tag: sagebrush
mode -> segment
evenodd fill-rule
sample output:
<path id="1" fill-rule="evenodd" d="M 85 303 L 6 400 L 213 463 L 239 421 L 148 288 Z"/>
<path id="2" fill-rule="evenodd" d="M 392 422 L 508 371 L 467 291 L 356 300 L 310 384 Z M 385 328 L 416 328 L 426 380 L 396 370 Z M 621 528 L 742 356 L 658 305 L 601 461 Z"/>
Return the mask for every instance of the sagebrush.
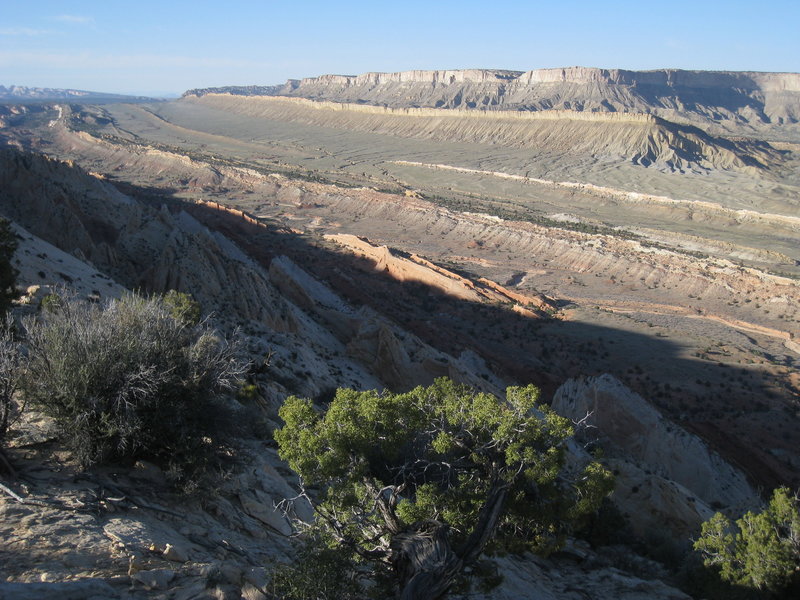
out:
<path id="1" fill-rule="evenodd" d="M 192 325 L 177 317 L 161 297 L 129 296 L 99 305 L 64 296 L 46 312 L 25 321 L 29 354 L 29 368 L 23 384 L 25 394 L 44 412 L 54 417 L 66 441 L 82 465 L 147 458 L 180 471 L 196 464 L 219 440 L 220 421 L 225 420 L 224 398 L 242 374 L 243 364 L 237 357 L 237 343 L 229 341 L 211 329 L 207 323 Z"/>

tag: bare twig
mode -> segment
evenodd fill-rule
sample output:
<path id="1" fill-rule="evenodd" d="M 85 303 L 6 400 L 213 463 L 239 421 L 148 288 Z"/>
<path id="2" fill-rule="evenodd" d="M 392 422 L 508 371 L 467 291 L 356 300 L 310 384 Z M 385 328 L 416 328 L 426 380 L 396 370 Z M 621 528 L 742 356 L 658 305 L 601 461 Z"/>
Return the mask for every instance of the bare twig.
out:
<path id="1" fill-rule="evenodd" d="M 12 490 L 6 486 L 0 483 L 0 490 L 6 493 L 7 495 L 21 503 L 25 503 L 25 499 L 21 497 Z"/>
<path id="2" fill-rule="evenodd" d="M 18 502 L 25 505 L 31 505 L 48 507 L 65 510 L 69 510 L 60 503 L 52 501 L 46 501 L 21 497 L 8 487 L 0 483 L 0 490 Z"/>

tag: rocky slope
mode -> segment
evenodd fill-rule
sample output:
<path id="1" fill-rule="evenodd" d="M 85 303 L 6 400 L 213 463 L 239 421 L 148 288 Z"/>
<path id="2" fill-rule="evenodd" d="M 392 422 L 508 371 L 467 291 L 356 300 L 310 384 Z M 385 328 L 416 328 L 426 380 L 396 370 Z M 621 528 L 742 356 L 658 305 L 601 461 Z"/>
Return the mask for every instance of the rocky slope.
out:
<path id="1" fill-rule="evenodd" d="M 109 275 L 130 287 L 160 292 L 173 287 L 193 293 L 207 311 L 217 311 L 221 326 L 241 325 L 254 358 L 271 352 L 271 360 L 259 388 L 267 406 L 263 418 L 269 423 L 279 402 L 288 392 L 321 397 L 333 387 L 400 387 L 429 382 L 434 376 L 447 375 L 486 390 L 499 391 L 507 382 L 495 375 L 480 355 L 466 351 L 455 357 L 432 347 L 377 310 L 351 304 L 306 271 L 310 267 L 280 254 L 280 247 L 267 256 L 248 246 L 237 246 L 221 232 L 247 226 L 250 234 L 267 228 L 240 211 L 155 200 L 138 187 L 123 194 L 113 184 L 70 163 L 7 149 L 0 151 L 0 210 L 18 224 L 23 243 L 17 262 L 22 285 L 68 282 L 96 297 L 116 296 L 124 291 Z M 134 471 L 78 473 L 49 436 L 46 421 L 29 421 L 14 432 L 11 451 L 22 477 L 0 494 L 3 546 L 0 550 L 0 593 L 16 598 L 123 597 L 207 598 L 263 598 L 264 563 L 284 555 L 291 526 L 275 505 L 292 494 L 291 477 L 264 441 L 243 436 L 241 460 L 222 485 L 201 504 L 187 504 L 169 493 L 158 470 L 141 463 Z M 553 559 L 505 558 L 498 563 L 508 578 L 490 597 L 517 597 L 523 588 L 530 598 L 581 598 L 587 589 L 597 598 L 685 598 L 683 594 L 658 580 L 659 568 L 650 564 L 636 576 L 616 569 L 609 550 L 599 553 L 579 544 Z M 407 259 L 340 236 L 374 258 L 379 269 L 399 278 L 414 277 L 487 294 L 470 298 L 479 302 L 496 301 L 505 293 L 507 301 L 521 303 L 527 296 L 487 282 L 477 285 L 412 257 Z M 657 474 L 620 472 L 620 491 L 640 486 L 676 488 L 682 475 L 676 464 L 695 461 L 702 444 L 695 442 L 685 451 L 674 443 L 667 463 L 659 465 L 657 455 L 647 457 Z M 609 393 L 629 400 L 624 409 L 632 416 L 659 419 L 618 383 Z M 675 494 L 673 504 L 660 508 L 677 522 L 690 506 Z M 32 289 L 21 312 L 34 312 L 43 290 Z M 356 283 L 360 276 L 343 260 L 337 267 Z M 563 396 L 578 397 L 580 384 L 567 384 Z M 636 503 L 626 508 L 628 494 L 619 494 L 624 512 L 638 511 Z M 270 238 L 277 247 L 280 236 L 298 236 L 285 230 Z M 214 231 L 203 225 L 193 213 L 216 225 Z M 628 448 L 631 461 L 645 460 Z M 741 478 L 731 468 L 729 479 Z"/>
<path id="2" fill-rule="evenodd" d="M 96 471 L 88 474 L 76 472 L 67 462 L 45 458 L 41 432 L 38 441 L 20 439 L 16 452 L 25 483 L 19 499 L 0 493 L 0 534 L 5 542 L 0 548 L 0 598 L 14 600 L 160 599 L 165 600 L 266 600 L 267 569 L 287 557 L 289 525 L 274 501 L 292 494 L 274 450 L 252 441 L 246 449 L 246 467 L 231 475 L 221 488 L 206 496 L 202 503 L 175 497 L 164 484 L 162 473 L 152 465 L 140 463 L 133 469 L 122 472 Z M 546 559 L 530 555 L 498 558 L 496 565 L 505 578 L 499 587 L 486 594 L 469 594 L 471 599 L 581 600 L 585 597 L 632 600 L 687 600 L 689 596 L 658 579 L 666 574 L 658 563 L 638 557 L 619 547 L 592 550 L 586 543 L 571 543 L 564 552 Z M 300 507 L 299 513 L 309 518 L 308 508 Z"/>
<path id="3" fill-rule="evenodd" d="M 237 96 L 225 94 L 205 94 L 199 98 L 187 97 L 183 102 L 197 102 L 210 107 L 244 116 L 392 136 L 500 146 L 561 153 L 566 155 L 599 157 L 675 171 L 698 169 L 728 169 L 755 171 L 780 162 L 781 155 L 768 145 L 712 137 L 698 128 L 677 125 L 644 113 L 588 112 L 569 110 L 551 110 L 539 112 L 481 111 L 432 108 L 402 108 L 288 98 Z"/>
<path id="4" fill-rule="evenodd" d="M 538 382 L 576 422 L 589 413 L 620 479 L 614 500 L 642 535 L 656 529 L 682 545 L 713 508 L 735 511 L 758 503 L 741 471 L 722 462 L 709 445 L 764 487 L 798 481 L 797 424 L 800 288 L 789 276 L 796 267 L 798 222 L 789 151 L 712 135 L 654 114 L 565 110 L 521 111 L 368 106 L 364 103 L 210 93 L 166 105 L 105 108 L 58 105 L 0 109 L 0 139 L 62 160 L 11 150 L 0 151 L 0 210 L 17 221 L 21 244 L 19 263 L 25 285 L 68 282 L 95 299 L 132 289 L 189 291 L 225 327 L 242 326 L 255 360 L 271 357 L 258 379 L 265 428 L 273 426 L 276 406 L 288 392 L 326 400 L 336 386 L 404 388 L 444 374 L 496 393 L 510 382 Z M 68 539 L 85 528 L 87 543 L 52 545 L 52 555 L 76 561 L 63 570 L 35 547 L 60 517 L 12 498 L 4 537 L 15 540 L 4 576 L 16 582 L 79 577 L 100 577 L 85 584 L 120 592 L 133 582 L 132 594 L 200 595 L 206 586 L 216 595 L 240 593 L 247 577 L 221 575 L 219 560 L 235 563 L 242 574 L 261 565 L 273 547 L 280 553 L 289 525 L 272 507 L 287 495 L 288 474 L 260 442 L 249 440 L 254 455 L 236 470 L 215 508 L 182 507 L 163 489 L 147 490 L 158 503 L 204 529 L 202 534 L 170 522 L 161 536 L 144 506 L 112 501 L 97 483 L 80 496 L 66 479 L 50 487 L 48 467 L 37 482 L 37 443 L 20 442 L 15 451 L 29 477 L 12 490 L 23 498 L 91 501 L 97 520 L 76 519 L 63 527 Z M 523 589 L 538 597 L 682 597 L 651 577 L 663 575 L 653 564 L 627 575 L 613 570 L 612 552 L 574 545 L 551 561 L 502 559 L 508 583 L 494 597 L 518 597 Z M 519 79 L 522 74 L 441 74 L 431 88 Z M 127 546 L 104 531 L 116 516 L 150 538 Z M 557 162 L 589 165 L 575 177 L 541 162 L 549 154 Z M 190 533 L 228 542 L 207 548 L 186 547 Z M 32 288 L 22 312 L 34 312 L 48 287 Z M 189 552 L 188 565 L 166 558 L 166 543 Z M 617 84 L 589 76 L 581 85 L 640 87 L 618 78 Z M 516 152 L 521 159 L 508 169 L 491 158 Z M 617 380 L 565 379 L 613 371 Z M 418 85 L 413 75 L 408 81 L 377 79 L 374 85 Z M 126 570 L 136 552 L 153 562 Z M 672 180 L 700 192 L 672 194 Z M 79 557 L 89 545 L 102 549 L 83 563 Z M 264 484 L 260 473 L 271 468 L 280 476 Z M 660 178 L 653 189 L 636 186 L 650 176 Z M 542 212 L 515 211 L 542 201 Z M 667 226 L 652 227 L 652 215 L 663 217 Z M 612 174 L 607 181 L 590 177 L 601 170 Z M 589 219 L 574 207 L 589 206 Z"/>
<path id="5" fill-rule="evenodd" d="M 567 381 L 556 391 L 552 406 L 555 411 L 579 424 L 578 439 L 587 444 L 599 444 L 613 469 L 620 474 L 615 496 L 626 509 L 626 515 L 640 536 L 665 527 L 677 538 L 687 538 L 719 509 L 736 516 L 761 505 L 758 495 L 741 473 L 708 448 L 700 439 L 665 419 L 651 404 L 609 375 Z"/>
<path id="6" fill-rule="evenodd" d="M 713 442 L 729 458 L 734 458 L 765 487 L 796 480 L 798 463 L 792 405 L 800 384 L 792 366 L 796 364 L 800 289 L 796 281 L 731 262 L 746 252 L 756 256 L 759 250 L 739 245 L 722 260 L 695 254 L 708 248 L 708 241 L 686 237 L 677 251 L 636 237 L 577 231 L 443 207 L 437 198 L 411 192 L 401 194 L 288 178 L 257 162 L 245 168 L 241 162 L 215 156 L 69 130 L 58 122 L 39 145 L 49 152 L 77 160 L 130 193 L 154 197 L 154 204 L 183 199 L 192 201 L 179 207 L 210 229 L 226 234 L 266 269 L 280 253 L 332 287 L 353 306 L 368 305 L 459 362 L 466 349 L 488 361 L 490 369 L 473 369 L 489 378 L 492 371 L 512 379 L 536 382 L 551 393 L 566 377 L 610 371 L 641 394 L 657 399 L 658 408 Z M 797 217 L 726 208 L 715 203 L 679 200 L 576 183 L 551 181 L 529 192 L 562 188 L 600 207 L 618 203 L 622 214 L 661 212 L 671 218 L 700 224 L 718 220 L 742 239 L 768 241 L 767 264 L 790 269 L 796 257 L 774 252 L 775 243 L 796 239 Z M 415 261 L 393 269 L 394 258 L 414 255 L 480 285 L 480 277 L 527 297 L 548 296 L 556 301 L 558 321 L 531 319 L 511 311 L 515 300 L 496 305 L 453 301 L 434 291 L 437 278 Z M 384 265 L 378 273 L 374 264 L 353 265 L 350 252 L 310 251 L 327 234 L 352 234 L 392 248 L 376 259 Z M 493 190 L 511 175 L 479 171 L 483 189 Z M 405 364 L 375 328 L 368 328 L 373 343 Z M 412 267 L 417 281 L 400 286 L 389 276 Z M 444 165 L 422 165 L 437 180 L 457 168 Z M 418 372 L 426 377 L 450 371 L 431 360 Z M 292 377 L 306 382 L 299 364 Z M 391 372 L 409 374 L 405 366 Z"/>
<path id="7" fill-rule="evenodd" d="M 515 292 L 489 280 L 481 279 L 475 282 L 436 265 L 415 254 L 405 257 L 391 250 L 386 246 L 376 247 L 367 240 L 348 234 L 333 234 L 325 237 L 353 251 L 356 254 L 374 262 L 376 271 L 387 274 L 392 278 L 401 282 L 411 281 L 422 283 L 449 296 L 472 302 L 513 303 L 513 310 L 535 317 L 535 310 L 555 310 L 555 302 L 541 295 L 526 295 Z"/>
<path id="8" fill-rule="evenodd" d="M 185 211 L 151 206 L 120 193 L 113 185 L 68 163 L 10 150 L 0 150 L 0 211 L 27 232 L 105 272 L 128 288 L 159 292 L 175 289 L 193 294 L 206 312 L 216 312 L 218 320 L 230 327 L 245 324 L 253 331 L 254 348 L 270 349 L 274 356 L 275 378 L 287 382 L 294 392 L 312 396 L 337 386 L 374 387 L 407 387 L 431 382 L 435 376 L 447 375 L 479 387 L 491 385 L 474 371 L 479 360 L 447 356 L 411 336 L 376 312 L 346 304 L 285 256 L 271 256 L 263 263 L 247 254 L 220 233 L 209 230 Z M 25 250 L 20 257 L 21 284 L 83 284 L 95 274 L 79 275 L 64 267 L 55 281 L 38 274 L 37 254 Z M 300 352 L 301 358 L 293 366 L 287 356 Z M 315 378 L 299 378 L 304 369 L 315 372 Z M 242 219 L 242 211 L 230 211 L 231 218 Z M 109 295 L 100 287 L 95 296 Z M 495 379 L 490 389 L 500 389 Z"/>
<path id="9" fill-rule="evenodd" d="M 796 123 L 800 120 L 800 73 L 720 72 L 689 71 L 670 69 L 647 71 L 571 67 L 555 69 L 541 69 L 524 72 L 495 70 L 417 71 L 393 73 L 368 73 L 356 76 L 330 75 L 289 81 L 273 94 L 339 102 L 364 103 L 394 107 L 469 108 L 540 111 L 557 109 L 596 112 L 647 112 L 673 119 L 706 125 L 723 123 L 725 129 L 755 132 L 771 130 L 769 126 Z M 187 94 L 202 95 L 208 90 L 193 90 Z"/>

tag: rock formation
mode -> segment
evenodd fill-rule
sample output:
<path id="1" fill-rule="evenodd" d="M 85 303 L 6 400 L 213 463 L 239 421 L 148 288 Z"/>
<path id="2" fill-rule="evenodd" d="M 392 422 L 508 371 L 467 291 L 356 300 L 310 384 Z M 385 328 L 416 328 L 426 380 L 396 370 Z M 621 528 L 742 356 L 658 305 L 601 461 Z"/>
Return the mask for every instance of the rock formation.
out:
<path id="1" fill-rule="evenodd" d="M 672 69 L 646 71 L 571 67 L 533 70 L 525 72 L 494 70 L 412 71 L 393 73 L 367 73 L 356 76 L 330 75 L 288 81 L 282 88 L 264 88 L 268 94 L 325 100 L 390 106 L 396 108 L 420 107 L 439 108 L 478 108 L 486 110 L 524 110 L 544 111 L 556 109 L 596 112 L 645 112 L 674 119 L 680 112 L 680 119 L 707 125 L 720 121 L 729 123 L 730 127 L 758 130 L 770 125 L 797 123 L 800 118 L 800 73 L 726 72 L 689 71 Z M 213 90 L 191 90 L 191 94 L 200 96 Z M 245 93 L 240 88 L 235 93 Z"/>
<path id="2" fill-rule="evenodd" d="M 291 259 L 279 255 L 265 265 L 217 231 L 211 231 L 185 211 L 127 196 L 103 179 L 69 163 L 4 149 L 0 154 L 0 211 L 15 220 L 22 240 L 19 261 L 22 283 L 52 283 L 56 273 L 91 297 L 117 296 L 125 291 L 108 274 L 131 286 L 157 292 L 175 288 L 191 292 L 206 311 L 215 310 L 225 325 L 243 324 L 252 356 L 270 355 L 264 392 L 272 409 L 289 392 L 318 397 L 338 386 L 407 388 L 443 375 L 498 394 L 504 385 L 479 355 L 466 349 L 457 356 L 440 352 L 374 309 L 353 306 Z M 174 598 L 233 597 L 263 598 L 267 562 L 286 553 L 293 529 L 282 508 L 293 495 L 291 479 L 264 440 L 249 440 L 240 468 L 201 507 L 172 497 L 163 485 L 163 474 L 148 465 L 111 477 L 100 472 L 83 481 L 83 475 L 28 458 L 19 469 L 33 484 L 0 498 L 0 536 L 9 542 L 0 548 L 1 594 L 17 598 L 145 597 L 156 593 Z M 594 408 L 594 423 L 607 437 L 611 465 L 619 471 L 618 502 L 640 528 L 667 524 L 677 535 L 693 531 L 715 502 L 747 503 L 750 491 L 733 469 L 706 451 L 699 439 L 674 432 L 643 401 L 612 380 L 603 378 L 585 384 L 567 383 L 556 396 L 556 407 L 577 419 Z M 490 597 L 517 598 L 522 590 L 541 598 L 579 598 L 588 589 L 595 597 L 684 599 L 683 594 L 661 582 L 622 573 L 588 547 L 569 551 L 566 558 L 502 558 L 497 565 L 508 577 Z M 514 303 L 529 311 L 554 306 L 547 298 L 511 290 L 488 280 L 471 281 L 414 254 L 402 255 L 349 235 L 332 238 L 372 259 L 377 268 L 402 281 L 418 281 L 466 300 Z M 255 228 L 259 223 L 245 213 L 202 206 Z M 29 456 L 24 435 L 11 442 L 13 456 Z M 296 516 L 311 519 L 311 508 L 301 499 L 292 504 Z M 27 312 L 34 310 L 43 288 L 30 290 Z"/>
<path id="3" fill-rule="evenodd" d="M 43 88 L 13 85 L 8 86 L 0 85 L 0 100 L 19 102 L 49 100 L 68 100 L 97 102 L 112 101 L 125 101 L 130 102 L 153 99 L 138 96 L 131 96 L 98 92 L 70 89 Z"/>
<path id="4" fill-rule="evenodd" d="M 90 259 L 92 266 L 61 268 L 61 283 L 75 283 L 82 289 L 100 287 L 101 296 L 119 296 L 119 285 L 107 290 L 94 279 L 112 276 L 128 288 L 162 293 L 172 289 L 191 293 L 206 313 L 215 312 L 217 320 L 230 326 L 249 323 L 265 337 L 257 343 L 271 349 L 289 371 L 280 376 L 293 382 L 295 392 L 315 396 L 326 389 L 340 385 L 363 388 L 388 386 L 403 389 L 431 382 L 436 376 L 447 375 L 485 390 L 500 391 L 503 382 L 479 377 L 489 369 L 440 353 L 369 309 L 352 307 L 286 257 L 277 257 L 265 266 L 252 259 L 226 237 L 205 227 L 184 211 L 171 212 L 164 204 L 157 209 L 125 196 L 108 183 L 71 164 L 12 150 L 1 150 L 0 159 L 0 211 L 24 228 L 23 239 L 38 237 L 37 253 L 22 247 L 23 283 L 59 283 L 37 275 L 37 257 L 48 243 L 69 254 Z M 291 365 L 285 359 L 297 346 L 305 349 L 302 364 Z M 465 289 L 473 284 L 452 274 L 448 281 Z M 292 374 L 313 367 L 315 378 L 299 378 Z M 422 271 L 434 273 L 432 266 L 409 262 Z M 325 357 L 336 354 L 341 364 L 329 364 Z M 501 294 L 486 286 L 484 293 L 500 298 Z M 244 219 L 242 211 L 231 211 L 231 215 Z M 70 256 L 69 264 L 82 262 Z"/>
<path id="5" fill-rule="evenodd" d="M 512 303 L 515 310 L 527 310 L 530 316 L 535 316 L 534 310 L 554 310 L 556 302 L 541 295 L 527 295 L 515 292 L 487 279 L 480 279 L 474 282 L 453 272 L 443 268 L 415 254 L 404 257 L 385 246 L 378 247 L 373 245 L 367 240 L 348 234 L 332 234 L 325 237 L 351 250 L 356 254 L 374 262 L 376 271 L 387 274 L 399 282 L 410 281 L 420 283 L 446 294 L 466 301 L 479 302 Z"/>
<path id="6" fill-rule="evenodd" d="M 717 510 L 723 509 L 731 515 L 740 515 L 761 505 L 758 495 L 751 487 L 742 473 L 721 458 L 696 436 L 664 418 L 652 405 L 612 376 L 605 375 L 565 382 L 554 395 L 552 406 L 554 410 L 578 423 L 578 439 L 587 442 L 595 442 L 602 448 L 609 464 L 617 474 L 616 488 L 613 498 L 641 536 L 665 526 L 677 537 L 689 536 Z"/>
<path id="7" fill-rule="evenodd" d="M 800 286 L 787 276 L 732 261 L 744 256 L 793 273 L 797 227 L 793 147 L 752 140 L 795 139 L 798 86 L 793 74 L 604 71 L 577 68 L 521 72 L 479 70 L 328 76 L 268 88 L 196 90 L 166 108 L 49 106 L 0 109 L 1 139 L 18 148 L 36 148 L 63 160 L 0 148 L 0 212 L 14 220 L 20 243 L 17 266 L 28 292 L 17 312 L 30 314 L 60 280 L 96 301 L 134 288 L 154 293 L 174 289 L 190 292 L 223 329 L 239 326 L 258 375 L 262 423 L 241 414 L 242 427 L 273 428 L 277 406 L 288 393 L 310 397 L 323 404 L 336 387 L 406 389 L 444 375 L 496 394 L 512 381 L 542 381 L 546 397 L 569 376 L 612 370 L 671 417 L 706 429 L 709 445 L 663 417 L 650 403 L 610 376 L 567 381 L 555 396 L 554 407 L 585 426 L 571 456 L 579 463 L 589 445 L 600 444 L 617 476 L 616 502 L 642 537 L 655 530 L 682 544 L 716 508 L 735 514 L 760 502 L 741 472 L 708 449 L 711 443 L 767 482 L 795 477 L 796 446 L 784 401 L 798 388 L 793 373 Z M 162 595 L 260 598 L 268 555 L 283 556 L 292 526 L 281 509 L 292 495 L 292 478 L 260 430 L 220 490 L 203 506 L 183 506 L 157 484 L 165 477 L 145 464 L 115 480 L 99 472 L 94 482 L 34 461 L 23 431 L 11 444 L 28 483 L 11 491 L 45 503 L 24 504 L 8 493 L 0 494 L 0 537 L 13 541 L 0 549 L 1 596 Z M 572 541 L 561 556 L 499 559 L 506 581 L 493 597 L 685 598 L 665 584 L 613 570 L 610 549 L 599 553 Z M 738 445 L 719 446 L 744 423 L 769 441 L 745 456 Z M 659 578 L 660 569 L 650 562 L 637 573 Z M 312 516 L 302 500 L 294 508 L 303 520 Z M 39 585 L 86 577 L 80 584 Z M 34 423 L 40 440 L 47 424 Z M 637 187 L 654 174 L 652 188 Z"/>

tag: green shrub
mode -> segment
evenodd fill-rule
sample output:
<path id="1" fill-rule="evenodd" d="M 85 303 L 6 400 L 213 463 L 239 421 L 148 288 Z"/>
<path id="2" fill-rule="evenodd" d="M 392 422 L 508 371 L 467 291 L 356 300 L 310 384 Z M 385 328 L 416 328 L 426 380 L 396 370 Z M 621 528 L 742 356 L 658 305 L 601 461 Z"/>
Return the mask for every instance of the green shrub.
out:
<path id="1" fill-rule="evenodd" d="M 339 544 L 342 551 L 366 561 L 375 574 L 391 576 L 402 597 L 441 597 L 477 564 L 484 552 L 533 550 L 544 553 L 557 549 L 585 516 L 596 511 L 613 487 L 612 475 L 595 461 L 580 469 L 566 463 L 564 454 L 572 431 L 569 421 L 538 402 L 540 391 L 533 386 L 508 388 L 503 399 L 441 378 L 430 385 L 399 394 L 339 389 L 323 414 L 309 401 L 290 396 L 278 413 L 286 425 L 274 433 L 281 457 L 298 473 L 302 485 L 316 490 L 317 529 Z"/>
<path id="2" fill-rule="evenodd" d="M 735 584 L 769 592 L 777 595 L 786 594 L 790 588 L 796 593 L 800 584 L 800 511 L 797 500 L 785 487 L 774 490 L 772 499 L 766 509 L 759 513 L 748 512 L 734 524 L 721 513 L 717 513 L 702 526 L 702 533 L 694 548 L 703 554 L 705 566 L 717 568 L 722 579 Z M 785 597 L 798 597 L 790 594 Z"/>
<path id="3" fill-rule="evenodd" d="M 201 308 L 199 303 L 189 294 L 170 289 L 164 296 L 163 301 L 172 316 L 190 326 L 199 324 L 201 319 Z"/>
<path id="4" fill-rule="evenodd" d="M 226 413 L 223 400 L 243 371 L 241 362 L 236 358 L 237 344 L 228 342 L 204 324 L 193 326 L 175 317 L 162 298 L 148 298 L 132 295 L 100 305 L 82 302 L 67 294 L 38 317 L 25 321 L 29 351 L 29 369 L 23 383 L 24 393 L 44 412 L 55 418 L 66 442 L 83 466 L 104 462 L 125 462 L 140 458 L 147 458 L 184 474 L 197 468 L 220 438 L 219 427 Z"/>
<path id="5" fill-rule="evenodd" d="M 61 308 L 62 304 L 62 300 L 61 296 L 57 293 L 50 293 L 42 298 L 40 305 L 40 309 L 45 312 L 50 313 L 57 312 Z"/>
<path id="6" fill-rule="evenodd" d="M 342 548 L 332 547 L 315 534 L 304 539 L 298 545 L 292 563 L 275 565 L 270 570 L 269 580 L 266 590 L 272 597 L 284 600 L 347 600 L 365 597 L 358 569 L 354 567 L 353 555 Z"/>

